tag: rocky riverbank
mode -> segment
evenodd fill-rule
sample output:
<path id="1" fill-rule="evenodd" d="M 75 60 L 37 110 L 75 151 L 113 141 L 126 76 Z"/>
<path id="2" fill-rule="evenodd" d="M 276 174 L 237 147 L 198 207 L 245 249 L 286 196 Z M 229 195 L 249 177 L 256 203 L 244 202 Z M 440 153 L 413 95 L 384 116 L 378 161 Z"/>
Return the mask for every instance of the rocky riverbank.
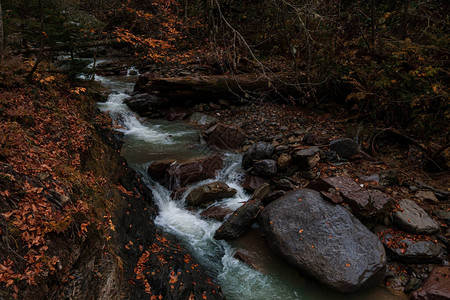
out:
<path id="1" fill-rule="evenodd" d="M 147 87 L 144 94 L 136 93 L 126 103 L 142 116 L 172 120 L 183 120 L 201 129 L 203 133 L 200 138 L 214 154 L 200 160 L 185 162 L 165 162 L 149 165 L 149 176 L 163 183 L 176 178 L 180 193 L 186 185 L 208 178 L 213 178 L 221 165 L 221 152 L 230 151 L 243 153 L 242 165 L 243 187 L 256 195 L 234 213 L 216 206 L 203 212 L 201 216 L 227 220 L 216 234 L 216 238 L 235 238 L 245 233 L 254 221 L 262 226 L 271 247 L 302 272 L 341 292 L 350 292 L 382 282 L 390 289 L 411 294 L 418 299 L 438 293 L 447 293 L 426 280 L 433 269 L 440 270 L 448 264 L 449 226 L 448 173 L 437 176 L 423 172 L 421 167 L 425 167 L 425 154 L 413 144 L 401 143 L 391 139 L 380 139 L 375 142 L 369 128 L 334 119 L 332 112 L 317 112 L 293 105 L 270 103 L 248 104 L 244 105 L 231 101 L 214 99 L 183 105 L 159 97 L 157 90 L 151 89 L 151 75 L 146 74 L 134 90 L 143 92 L 142 84 Z M 213 199 L 220 199 L 228 187 L 219 184 L 200 188 L 195 191 L 195 199 L 208 199 L 208 201 L 190 202 L 194 206 L 201 202 L 203 206 Z M 369 154 L 361 150 L 370 142 L 374 152 Z M 259 198 L 260 188 L 268 184 L 269 189 Z"/>

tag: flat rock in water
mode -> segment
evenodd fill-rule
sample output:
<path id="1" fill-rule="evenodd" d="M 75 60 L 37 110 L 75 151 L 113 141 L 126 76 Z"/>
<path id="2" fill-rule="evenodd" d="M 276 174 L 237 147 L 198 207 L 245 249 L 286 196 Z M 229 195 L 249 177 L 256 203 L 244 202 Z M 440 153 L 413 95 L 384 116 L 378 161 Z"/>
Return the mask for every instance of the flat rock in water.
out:
<path id="1" fill-rule="evenodd" d="M 245 263 L 254 269 L 262 273 L 266 273 L 267 271 L 262 268 L 258 263 L 260 260 L 255 253 L 253 253 L 243 250 L 237 250 L 233 256 L 235 258 Z"/>
<path id="2" fill-rule="evenodd" d="M 340 139 L 332 141 L 330 144 L 330 148 L 331 150 L 336 152 L 339 156 L 343 158 L 347 158 L 357 153 L 357 144 L 353 139 L 347 138 L 343 138 L 345 139 Z"/>
<path id="3" fill-rule="evenodd" d="M 219 221 L 223 221 L 227 215 L 228 215 L 233 212 L 233 210 L 227 207 L 221 206 L 214 206 L 204 210 L 204 211 L 200 213 L 201 216 L 208 219 L 213 219 Z"/>
<path id="4" fill-rule="evenodd" d="M 197 187 L 190 191 L 186 198 L 187 205 L 196 206 L 200 206 L 206 203 L 225 198 L 228 198 L 233 196 L 237 193 L 236 189 L 230 188 L 227 184 L 223 182 L 217 181 Z"/>
<path id="5" fill-rule="evenodd" d="M 142 115 L 149 113 L 154 109 L 158 109 L 166 105 L 167 100 L 159 97 L 155 95 L 145 93 L 143 94 L 136 94 L 125 100 L 124 103 L 132 110 Z"/>
<path id="6" fill-rule="evenodd" d="M 386 254 L 382 244 L 376 235 L 371 232 L 357 219 L 342 206 L 332 204 L 324 200 L 318 192 L 308 189 L 303 189 L 289 193 L 268 205 L 259 216 L 269 243 L 273 249 L 279 252 L 293 265 L 328 286 L 339 291 L 347 293 L 352 292 L 375 285 L 385 277 Z"/>
<path id="7" fill-rule="evenodd" d="M 420 207 L 413 201 L 408 199 L 404 199 L 399 201 L 399 210 L 395 212 L 394 217 L 395 223 L 403 229 L 408 232 L 420 234 L 431 234 L 439 230 L 439 225 Z"/>
<path id="8" fill-rule="evenodd" d="M 450 299 L 450 267 L 447 266 L 443 267 L 435 267 L 421 288 L 411 294 L 411 300 L 430 300 L 434 299 L 438 300 L 443 299 Z"/>
<path id="9" fill-rule="evenodd" d="M 242 166 L 244 169 L 248 169 L 252 167 L 255 160 L 258 160 L 267 159 L 271 158 L 273 154 L 275 149 L 273 145 L 269 143 L 263 142 L 260 142 L 253 144 L 246 152 L 243 156 L 242 161 Z"/>
<path id="10" fill-rule="evenodd" d="M 220 154 L 188 160 L 183 162 L 178 162 L 174 160 L 166 160 L 150 164 L 147 171 L 152 178 L 168 188 L 176 189 L 202 180 L 214 178 L 219 170 L 223 169 L 223 160 Z"/>
<path id="11" fill-rule="evenodd" d="M 221 240 L 230 240 L 235 239 L 241 236 L 246 233 L 249 229 L 251 225 L 258 215 L 261 210 L 263 209 L 263 205 L 261 201 L 268 192 L 269 190 L 269 185 L 264 183 L 259 189 L 255 191 L 250 199 L 243 205 L 236 210 L 217 230 L 214 235 L 214 239 Z"/>

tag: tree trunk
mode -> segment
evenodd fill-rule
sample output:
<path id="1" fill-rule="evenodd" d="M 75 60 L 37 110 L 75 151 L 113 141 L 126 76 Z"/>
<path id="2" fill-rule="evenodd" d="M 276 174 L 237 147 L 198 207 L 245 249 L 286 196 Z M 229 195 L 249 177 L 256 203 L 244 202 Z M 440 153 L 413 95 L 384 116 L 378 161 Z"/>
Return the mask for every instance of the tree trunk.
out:
<path id="1" fill-rule="evenodd" d="M 0 1 L 0 61 L 4 60 L 3 59 L 4 43 L 4 39 L 3 22 L 3 18 L 2 11 L 1 0 Z"/>

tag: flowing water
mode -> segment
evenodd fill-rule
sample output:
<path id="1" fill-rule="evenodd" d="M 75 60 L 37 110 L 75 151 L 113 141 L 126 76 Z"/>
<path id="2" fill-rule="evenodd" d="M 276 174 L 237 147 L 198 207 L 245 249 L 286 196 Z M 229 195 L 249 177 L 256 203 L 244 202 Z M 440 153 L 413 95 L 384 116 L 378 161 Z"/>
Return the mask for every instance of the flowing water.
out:
<path id="1" fill-rule="evenodd" d="M 151 121 L 140 119 L 123 103 L 133 89 L 136 69 L 130 69 L 127 77 L 108 77 L 96 76 L 95 78 L 112 91 L 106 103 L 99 103 L 99 108 L 103 111 L 108 111 L 115 122 L 121 126 L 118 130 L 124 133 L 124 143 L 122 154 L 133 168 L 142 174 L 143 179 L 153 192 L 154 199 L 159 207 L 159 214 L 154 222 L 168 232 L 176 235 L 181 242 L 197 259 L 222 288 L 228 299 L 337 299 L 400 299 L 383 288 L 379 287 L 352 295 L 343 295 L 329 289 L 312 280 L 300 277 L 299 273 L 270 251 L 258 228 L 254 228 L 249 234 L 231 243 L 215 240 L 213 236 L 216 229 L 220 226 L 220 222 L 202 219 L 199 212 L 189 211 L 185 204 L 185 194 L 181 200 L 174 200 L 170 198 L 171 191 L 151 180 L 146 173 L 146 169 L 150 162 L 163 159 L 184 159 L 205 155 L 209 150 L 199 143 L 199 131 L 183 122 Z M 236 209 L 250 196 L 237 184 L 241 175 L 238 171 L 241 159 L 241 155 L 228 153 L 225 156 L 225 167 L 215 179 L 223 181 L 238 191 L 235 197 L 221 200 L 220 204 Z M 255 270 L 233 257 L 236 249 L 244 249 L 256 254 L 261 265 L 261 272 Z M 194 187 L 215 180 L 207 180 L 192 186 Z"/>

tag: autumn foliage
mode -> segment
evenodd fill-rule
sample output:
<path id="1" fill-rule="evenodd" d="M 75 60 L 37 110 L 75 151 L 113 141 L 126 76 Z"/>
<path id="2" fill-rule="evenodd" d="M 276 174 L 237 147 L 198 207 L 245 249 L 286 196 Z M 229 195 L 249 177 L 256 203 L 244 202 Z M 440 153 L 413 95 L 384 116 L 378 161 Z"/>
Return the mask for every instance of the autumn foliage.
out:
<path id="1" fill-rule="evenodd" d="M 0 246 L 0 285 L 12 289 L 14 298 L 18 296 L 19 288 L 36 285 L 45 278 L 64 268 L 63 272 L 68 272 L 67 265 L 61 263 L 63 258 L 68 255 L 62 245 L 57 245 L 53 242 L 55 237 L 63 235 L 67 243 L 79 243 L 83 241 L 90 230 L 98 231 L 106 237 L 108 230 L 113 229 L 106 203 L 101 197 L 106 179 L 99 174 L 85 169 L 82 157 L 93 143 L 93 126 L 89 122 L 86 113 L 93 106 L 85 94 L 85 88 L 66 84 L 64 78 L 38 72 L 37 79 L 31 84 L 9 78 L 13 86 L 3 87 L 0 91 L 0 219 L 0 230 L 3 240 Z M 15 66 L 26 71 L 31 67 L 25 62 Z M 13 87 L 20 83 L 21 87 Z"/>

